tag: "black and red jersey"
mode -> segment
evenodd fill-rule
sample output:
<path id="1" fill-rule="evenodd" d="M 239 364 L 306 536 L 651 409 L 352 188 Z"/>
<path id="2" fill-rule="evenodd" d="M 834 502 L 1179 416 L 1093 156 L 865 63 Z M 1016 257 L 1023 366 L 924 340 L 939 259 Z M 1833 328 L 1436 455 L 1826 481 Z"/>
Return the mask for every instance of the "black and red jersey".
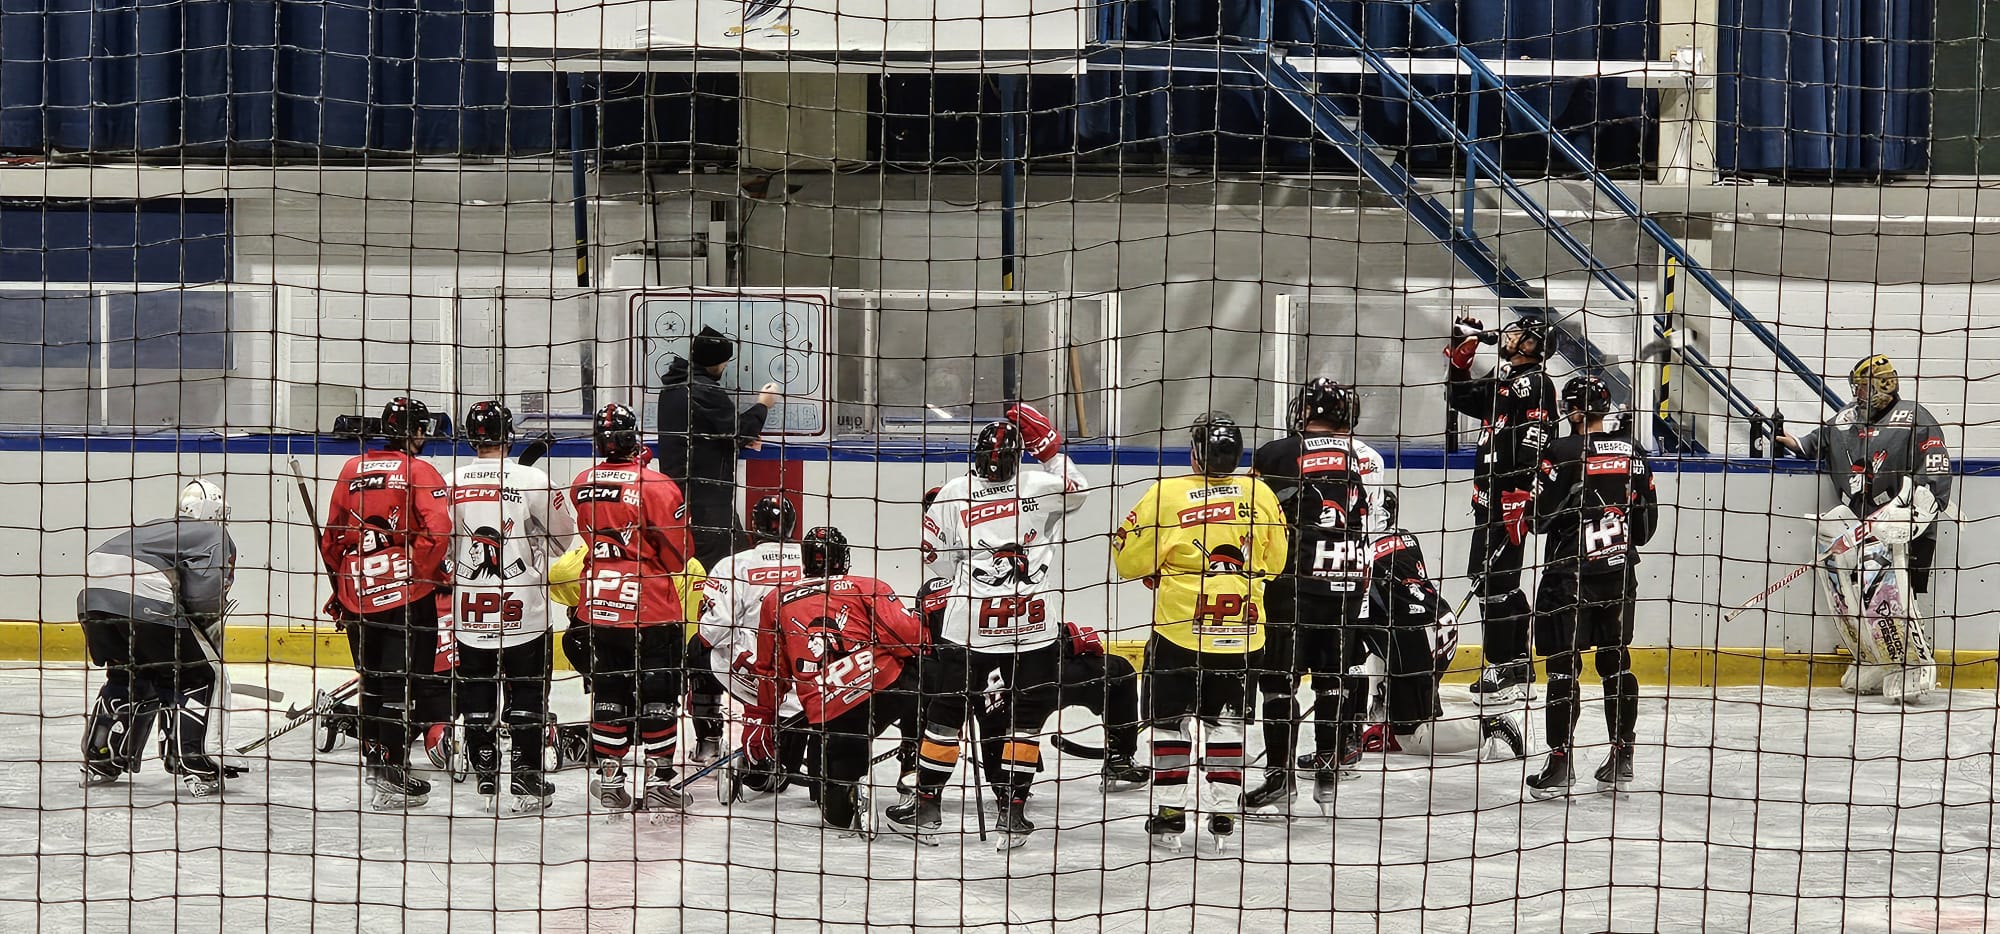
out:
<path id="1" fill-rule="evenodd" d="M 1639 562 L 1637 549 L 1650 541 L 1658 522 L 1658 497 L 1645 450 L 1630 437 L 1600 432 L 1564 437 L 1548 447 L 1535 478 L 1532 511 L 1534 527 L 1545 538 L 1544 572 L 1578 574 L 1589 576 L 1627 572 Z"/>

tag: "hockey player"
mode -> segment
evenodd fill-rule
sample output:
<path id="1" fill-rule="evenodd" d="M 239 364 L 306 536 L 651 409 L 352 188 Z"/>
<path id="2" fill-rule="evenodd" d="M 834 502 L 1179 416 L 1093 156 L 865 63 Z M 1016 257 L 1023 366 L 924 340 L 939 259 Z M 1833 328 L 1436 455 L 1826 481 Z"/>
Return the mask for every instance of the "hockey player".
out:
<path id="1" fill-rule="evenodd" d="M 433 679 L 439 636 L 437 591 L 448 584 L 445 562 L 452 539 L 445 482 L 434 467 L 419 457 L 432 432 L 432 416 L 424 403 L 400 396 L 386 404 L 381 419 L 385 448 L 359 454 L 345 464 L 336 483 L 320 544 L 321 557 L 337 585 L 330 607 L 343 620 L 360 680 L 359 731 L 374 805 L 379 808 L 414 807 L 425 803 L 431 786 L 408 771 L 408 748 L 416 727 L 430 718 L 415 711 L 419 679 Z"/>
<path id="2" fill-rule="evenodd" d="M 588 627 L 593 767 L 592 792 L 603 807 L 618 812 L 634 807 L 622 761 L 636 739 L 645 763 L 643 809 L 658 811 L 683 809 L 687 799 L 673 782 L 686 614 L 676 584 L 692 553 L 685 506 L 678 486 L 668 477 L 643 465 L 638 420 L 630 408 L 613 402 L 597 412 L 592 443 L 601 462 L 581 472 L 572 484 L 571 498 L 586 551 L 578 615 Z"/>
<path id="3" fill-rule="evenodd" d="M 776 735 L 776 723 L 800 711 L 796 695 L 780 694 L 777 708 L 765 706 L 760 699 L 758 636 L 764 597 L 778 587 L 797 583 L 805 577 L 801 546 L 793 540 L 797 523 L 797 510 L 783 496 L 771 495 L 760 499 L 751 509 L 752 546 L 722 559 L 708 574 L 699 598 L 700 639 L 707 648 L 709 669 L 743 708 L 742 742 L 745 754 L 742 767 L 731 767 L 725 796 L 732 801 L 744 791 L 772 793 L 782 790 L 803 754 L 803 734 Z M 784 764 L 780 766 L 779 745 L 785 746 Z"/>
<path id="4" fill-rule="evenodd" d="M 1106 651 L 1102 638 L 1096 629 L 1073 622 L 1065 622 L 1064 656 L 1055 711 L 1080 706 L 1098 717 L 1104 729 L 1106 744 L 1101 750 L 1075 746 L 1058 737 L 1058 746 L 1074 755 L 1105 759 L 1101 774 L 1101 789 L 1112 792 L 1135 790 L 1151 782 L 1151 768 L 1135 763 L 1140 728 L 1138 674 L 1131 661 Z M 1010 790 L 1010 774 L 1005 767 L 1005 737 L 982 735 L 982 765 L 985 777 L 998 795 Z"/>
<path id="5" fill-rule="evenodd" d="M 1122 578 L 1144 580 L 1155 592 L 1154 631 L 1146 649 L 1147 717 L 1153 728 L 1152 754 L 1157 810 L 1146 826 L 1154 841 L 1179 849 L 1190 803 L 1187 792 L 1193 748 L 1189 718 L 1200 719 L 1204 735 L 1201 768 L 1212 794 L 1208 830 L 1220 840 L 1234 831 L 1244 763 L 1244 727 L 1257 655 L 1265 643 L 1264 579 L 1285 567 L 1287 524 L 1275 495 L 1261 480 L 1235 473 L 1243 452 L 1242 431 L 1225 416 L 1209 415 L 1192 429 L 1190 458 L 1194 473 L 1155 482 L 1113 535 L 1114 564 Z"/>
<path id="6" fill-rule="evenodd" d="M 1486 671 L 1470 689 L 1476 701 L 1498 703 L 1531 697 L 1533 672 L 1529 657 L 1530 604 L 1520 588 L 1528 527 L 1526 514 L 1537 465 L 1544 447 L 1553 439 L 1556 400 L 1554 383 L 1542 368 L 1549 342 L 1548 325 L 1539 319 L 1518 318 L 1497 336 L 1503 364 L 1482 377 L 1472 377 L 1471 365 L 1480 342 L 1491 335 L 1477 318 L 1463 317 L 1455 322 L 1452 344 L 1446 351 L 1449 363 L 1447 398 L 1452 410 L 1481 420 L 1483 426 L 1474 476 L 1474 516 L 1468 573 L 1481 604 Z"/>
<path id="7" fill-rule="evenodd" d="M 1931 638 L 1917 594 L 1927 594 L 1936 541 L 1935 517 L 1948 505 L 1951 488 L 1951 455 L 1938 422 L 1921 404 L 1901 398 L 1899 375 L 1889 358 L 1876 354 L 1857 363 L 1849 375 L 1855 401 L 1827 424 L 1800 438 L 1781 433 L 1776 440 L 1795 455 L 1818 462 L 1833 481 L 1841 502 L 1819 516 L 1818 537 L 1820 554 L 1867 516 L 1872 519 L 1869 536 L 1857 547 L 1823 559 L 1821 585 L 1837 617 L 1839 634 L 1854 661 L 1843 675 L 1842 687 L 1852 693 L 1876 693 L 1898 703 L 1922 700 L 1937 684 Z"/>
<path id="8" fill-rule="evenodd" d="M 1369 618 L 1375 626 L 1364 629 L 1365 668 L 1381 674 L 1385 723 L 1370 729 L 1364 739 L 1364 748 L 1425 756 L 1490 750 L 1515 759 L 1524 754 L 1522 730 L 1516 714 L 1505 714 L 1446 720 L 1438 686 L 1456 652 L 1459 624 L 1429 577 L 1418 538 L 1397 525 L 1398 498 L 1394 490 L 1383 490 L 1379 515 L 1389 530 L 1375 541 L 1372 556 Z"/>
<path id="9" fill-rule="evenodd" d="M 1025 813 L 1030 786 L 1040 763 L 1038 732 L 1055 708 L 1063 653 L 1060 593 L 1047 590 L 1047 579 L 1059 556 L 1063 522 L 1086 501 L 1086 479 L 1061 452 L 1061 433 L 1042 413 L 1024 403 L 1007 409 L 1008 419 L 985 425 L 976 440 L 971 473 L 946 483 L 924 518 L 922 554 L 933 575 L 949 580 L 940 636 L 923 675 L 925 696 L 916 795 L 884 812 L 892 828 L 928 835 L 942 824 L 938 793 L 956 768 L 969 701 L 976 697 L 981 734 L 1005 738 L 1001 765 L 1009 774 L 1010 793 L 997 802 L 1002 845 L 1019 845 L 1034 828 Z M 1042 471 L 1022 472 L 1019 465 L 1024 448 L 1044 466 Z"/>
<path id="10" fill-rule="evenodd" d="M 914 720 L 918 698 L 915 667 L 909 664 L 925 646 L 924 625 L 880 579 L 848 575 L 849 547 L 840 530 L 824 526 L 808 531 L 801 546 L 805 580 L 776 587 L 760 601 L 758 704 L 773 710 L 788 696 L 795 697 L 814 736 L 817 762 L 812 770 L 822 781 L 819 800 L 825 825 L 846 834 L 866 834 L 865 810 L 856 784 L 868 773 L 872 740 L 893 724 L 908 724 Z"/>
<path id="11" fill-rule="evenodd" d="M 229 510 L 219 486 L 199 478 L 182 487 L 175 517 L 143 523 L 95 547 L 86 558 L 78 609 L 90 661 L 107 668 L 107 677 L 86 720 L 82 771 L 85 784 L 107 783 L 138 771 L 155 719 L 165 716 L 164 764 L 197 798 L 218 794 L 233 771 L 219 760 L 227 730 L 227 680 L 221 653 L 223 620 L 237 552 L 223 525 Z"/>
<path id="12" fill-rule="evenodd" d="M 1638 685 L 1630 660 L 1639 548 L 1650 540 L 1657 526 L 1657 495 L 1645 450 L 1628 435 L 1607 431 L 1605 421 L 1611 410 L 1610 390 L 1599 377 L 1579 374 L 1562 387 L 1562 405 L 1573 432 L 1548 446 L 1533 486 L 1532 522 L 1544 539 L 1544 562 L 1537 598 L 1537 639 L 1547 656 L 1548 686 L 1546 729 L 1550 753 L 1540 773 L 1527 778 L 1528 789 L 1537 799 L 1563 794 L 1573 782 L 1572 741 L 1580 710 L 1578 681 L 1582 651 L 1596 647 L 1596 670 L 1603 682 L 1606 723 L 1613 748 L 1595 776 L 1601 787 L 1623 791 L 1632 780 Z"/>
<path id="13" fill-rule="evenodd" d="M 1328 803 L 1340 778 L 1353 776 L 1352 767 L 1359 759 L 1358 733 L 1366 699 L 1365 681 L 1350 677 L 1348 669 L 1359 663 L 1357 629 L 1367 608 L 1370 551 L 1381 526 L 1382 458 L 1371 446 L 1351 434 L 1362 413 L 1358 392 L 1331 379 L 1321 377 L 1303 385 L 1293 403 L 1292 434 L 1260 446 L 1253 459 L 1253 472 L 1277 494 L 1291 531 L 1284 573 L 1265 588 L 1266 642 L 1258 666 L 1267 767 L 1263 783 L 1243 796 L 1247 814 L 1282 809 L 1296 793 L 1290 768 L 1300 713 L 1296 696 L 1302 675 L 1310 673 L 1314 691 L 1315 799 Z"/>
<path id="14" fill-rule="evenodd" d="M 459 647 L 459 710 L 466 723 L 466 747 L 480 795 L 492 798 L 499 794 L 499 726 L 504 723 L 510 742 L 509 790 L 519 811 L 546 807 L 555 790 L 544 776 L 543 751 L 553 653 L 552 612 L 547 595 L 551 561 L 566 550 L 577 529 L 566 490 L 554 487 L 542 469 L 513 462 L 508 456 L 513 430 L 512 413 L 498 401 L 482 401 L 469 408 L 462 425 L 478 459 L 457 469 L 450 478 L 450 506 L 454 527 L 453 628 Z"/>

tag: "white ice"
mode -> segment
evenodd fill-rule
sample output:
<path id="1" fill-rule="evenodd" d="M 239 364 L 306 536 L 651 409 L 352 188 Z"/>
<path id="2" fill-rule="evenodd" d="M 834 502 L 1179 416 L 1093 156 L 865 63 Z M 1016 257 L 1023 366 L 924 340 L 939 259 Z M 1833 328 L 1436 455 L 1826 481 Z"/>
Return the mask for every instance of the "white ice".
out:
<path id="1" fill-rule="evenodd" d="M 132 784 L 82 790 L 76 780 L 82 714 L 101 674 L 75 666 L 0 668 L 0 931 L 848 931 L 1494 931 L 1943 931 L 2000 929 L 1994 844 L 1995 698 L 1991 691 L 1942 695 L 1910 712 L 1828 690 L 1732 688 L 1651 692 L 1642 700 L 1637 791 L 1524 803 L 1522 762 L 1372 760 L 1360 778 L 1341 786 L 1335 817 L 1243 826 L 1230 854 L 1150 852 L 1141 826 L 1148 793 L 1101 794 L 1091 761 L 1064 759 L 1034 797 L 1030 813 L 1042 828 L 1024 848 L 1001 854 L 978 840 L 970 802 L 947 797 L 947 825 L 964 829 L 933 850 L 887 834 L 871 842 L 823 836 L 807 798 L 796 792 L 726 811 L 705 779 L 686 822 L 666 826 L 584 812 L 582 772 L 563 771 L 553 811 L 528 817 L 487 814 L 470 786 L 442 784 L 428 807 L 407 814 L 364 811 L 354 744 L 317 756 L 308 727 L 247 760 L 254 770 L 217 801 L 185 796 L 153 761 Z M 344 672 L 240 665 L 231 677 L 284 690 L 290 703 L 345 680 Z M 261 733 L 267 712 L 238 712 L 232 746 Z M 583 703 L 573 680 L 556 689 L 566 718 L 580 718 Z M 1602 742 L 1600 704 L 1586 707 L 1580 738 Z M 1604 750 L 1592 745 L 1579 758 L 1593 770 Z M 878 788 L 875 811 L 894 796 Z"/>

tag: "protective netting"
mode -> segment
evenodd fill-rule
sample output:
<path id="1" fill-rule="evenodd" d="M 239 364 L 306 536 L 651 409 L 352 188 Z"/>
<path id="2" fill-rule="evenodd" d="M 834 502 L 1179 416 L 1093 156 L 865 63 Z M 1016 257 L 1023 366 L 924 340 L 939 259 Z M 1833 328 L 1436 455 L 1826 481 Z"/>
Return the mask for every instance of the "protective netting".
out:
<path id="1" fill-rule="evenodd" d="M 1986 930 L 1994 927 L 1995 636 L 1984 602 L 1996 556 L 1979 538 L 1993 421 L 1984 5 L 1613 0 L 861 3 L 214 1 L 0 7 L 0 481 L 9 499 L 0 581 L 0 821 L 0 917 L 43 930 Z"/>

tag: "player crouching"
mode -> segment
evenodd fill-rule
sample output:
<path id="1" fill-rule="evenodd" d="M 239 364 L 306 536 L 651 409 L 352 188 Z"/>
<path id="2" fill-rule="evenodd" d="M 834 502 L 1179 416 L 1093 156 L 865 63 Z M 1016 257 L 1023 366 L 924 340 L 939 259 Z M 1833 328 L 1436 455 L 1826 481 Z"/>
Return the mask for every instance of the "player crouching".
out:
<path id="1" fill-rule="evenodd" d="M 706 576 L 698 602 L 699 632 L 713 676 L 743 708 L 742 765 L 732 762 L 718 789 L 725 805 L 750 795 L 779 793 L 786 785 L 804 757 L 803 734 L 793 730 L 778 736 L 777 720 L 795 716 L 801 709 L 795 693 L 785 692 L 774 709 L 761 704 L 758 670 L 760 622 L 764 598 L 779 587 L 800 582 L 804 576 L 801 546 L 794 541 L 798 511 L 784 496 L 770 495 L 758 500 L 751 509 L 752 546 L 722 559 Z"/>
<path id="2" fill-rule="evenodd" d="M 809 530 L 801 546 L 805 580 L 775 588 L 761 603 L 759 704 L 773 710 L 786 695 L 795 692 L 817 753 L 812 771 L 822 779 L 819 801 L 826 826 L 847 835 L 866 835 L 868 828 L 858 784 L 870 766 L 872 741 L 892 724 L 908 731 L 916 718 L 919 693 L 915 666 L 908 665 L 927 641 L 923 624 L 881 580 L 848 574 L 849 545 L 838 529 L 825 527 Z"/>
<path id="3" fill-rule="evenodd" d="M 1260 479 L 1235 474 L 1245 447 L 1240 429 L 1227 416 L 1209 415 L 1192 428 L 1191 475 L 1156 481 L 1113 535 L 1114 563 L 1122 578 L 1144 580 L 1155 592 L 1154 632 L 1146 648 L 1147 716 L 1153 727 L 1153 772 L 1157 811 L 1146 823 L 1154 842 L 1179 850 L 1190 803 L 1187 789 L 1194 750 L 1190 718 L 1201 720 L 1204 749 L 1199 765 L 1210 791 L 1208 830 L 1220 842 L 1234 831 L 1244 763 L 1245 716 L 1250 704 L 1256 656 L 1265 640 L 1263 597 L 1266 577 L 1282 570 L 1287 552 L 1286 522 L 1274 493 Z"/>
<path id="4" fill-rule="evenodd" d="M 141 524 L 92 549 L 86 560 L 84 587 L 77 601 L 90 660 L 108 671 L 85 725 L 83 777 L 86 784 L 107 783 L 137 772 L 156 718 L 165 715 L 164 759 L 167 771 L 181 777 L 194 797 L 218 795 L 225 779 L 239 771 L 220 762 L 227 721 L 227 681 L 220 650 L 223 620 L 237 552 L 221 521 L 229 514 L 219 486 L 197 478 L 182 489 L 175 517 Z"/>

